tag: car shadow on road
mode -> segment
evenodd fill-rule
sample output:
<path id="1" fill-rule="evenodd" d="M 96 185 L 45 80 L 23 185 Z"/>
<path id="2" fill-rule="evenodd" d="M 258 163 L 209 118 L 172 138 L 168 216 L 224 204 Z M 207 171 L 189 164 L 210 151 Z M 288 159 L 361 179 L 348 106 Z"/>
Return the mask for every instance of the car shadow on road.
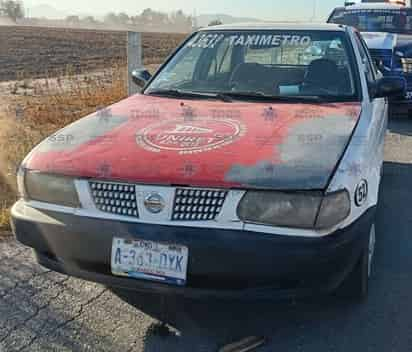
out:
<path id="1" fill-rule="evenodd" d="M 410 235 L 410 230 L 412 227 L 412 187 L 411 183 L 412 177 L 412 164 L 395 162 L 384 162 L 384 168 L 383 177 L 380 190 L 379 204 L 376 221 L 378 230 L 377 237 L 381 239 L 377 244 L 377 248 L 378 254 L 385 254 L 375 256 L 377 269 L 386 272 L 394 270 L 394 274 L 409 274 L 412 266 L 412 243 Z"/>
<path id="2" fill-rule="evenodd" d="M 302 310 L 307 314 L 318 315 L 321 304 L 327 310 L 327 306 L 332 304 L 336 299 L 332 297 L 325 297 L 314 299 L 307 299 L 297 302 L 290 300 L 285 300 L 281 302 L 259 301 L 235 301 L 211 299 L 203 300 L 192 300 L 173 296 L 161 297 L 154 295 L 121 291 L 114 292 L 122 299 L 158 321 L 147 333 L 145 341 L 145 352 L 163 351 L 190 351 L 189 347 L 193 346 L 193 351 L 216 351 L 223 346 L 250 336 L 262 336 L 269 340 L 275 336 L 279 330 L 285 330 L 287 325 L 292 331 L 299 317 Z M 165 337 L 163 329 L 159 329 L 160 322 L 167 324 L 170 333 Z M 345 314 L 347 302 L 340 305 L 340 313 Z"/>
<path id="3" fill-rule="evenodd" d="M 412 165 L 390 162 L 384 164 L 384 175 L 380 195 L 380 203 L 377 213 L 377 231 L 378 241 L 369 299 L 365 302 L 345 301 L 332 295 L 294 301 L 270 302 L 266 301 L 252 302 L 208 300 L 196 301 L 173 297 L 162 298 L 154 295 L 118 291 L 114 292 L 123 300 L 159 321 L 167 323 L 172 328 L 172 334 L 168 337 L 162 336 L 156 327 L 146 334 L 145 352 L 164 351 L 186 351 L 192 345 L 194 351 L 215 351 L 221 346 L 249 336 L 264 336 L 268 339 L 266 346 L 258 351 L 272 351 L 274 347 L 292 351 L 299 346 L 304 350 L 330 350 L 332 344 L 336 351 L 350 350 L 356 344 L 358 350 L 365 350 L 375 345 L 377 350 L 384 351 L 392 337 L 378 331 L 387 331 L 395 335 L 400 333 L 388 327 L 385 315 L 379 315 L 377 307 L 388 306 L 396 312 L 400 303 L 399 296 L 403 284 L 400 276 L 408 274 L 412 265 L 412 241 L 405 241 L 410 234 L 408 228 L 411 224 L 410 205 L 412 201 L 412 189 L 404 190 L 412 178 Z M 370 333 L 375 337 L 371 343 Z"/>

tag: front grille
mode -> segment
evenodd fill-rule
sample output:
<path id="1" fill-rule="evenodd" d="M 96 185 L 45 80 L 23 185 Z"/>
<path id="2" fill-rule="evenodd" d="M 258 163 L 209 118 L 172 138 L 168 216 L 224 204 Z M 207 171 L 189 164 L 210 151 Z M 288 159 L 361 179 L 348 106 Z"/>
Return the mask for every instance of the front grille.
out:
<path id="1" fill-rule="evenodd" d="M 411 74 L 412 72 L 412 58 L 401 58 L 402 68 L 403 72 L 406 73 Z"/>
<path id="2" fill-rule="evenodd" d="M 91 190 L 91 194 L 95 205 L 98 209 L 104 212 L 118 215 L 127 216 L 138 217 L 138 214 L 136 198 L 136 189 L 134 185 L 119 183 L 92 181 L 89 184 Z"/>
<path id="3" fill-rule="evenodd" d="M 183 188 L 177 188 L 176 191 L 173 207 L 172 220 L 185 221 L 192 221 L 213 220 L 218 216 L 221 211 L 227 195 L 228 191 L 218 190 Z"/>
<path id="4" fill-rule="evenodd" d="M 393 57 L 392 50 L 388 49 L 370 49 L 370 54 L 372 58 L 376 61 L 382 61 L 383 65 L 388 68 L 392 68 L 392 63 Z"/>

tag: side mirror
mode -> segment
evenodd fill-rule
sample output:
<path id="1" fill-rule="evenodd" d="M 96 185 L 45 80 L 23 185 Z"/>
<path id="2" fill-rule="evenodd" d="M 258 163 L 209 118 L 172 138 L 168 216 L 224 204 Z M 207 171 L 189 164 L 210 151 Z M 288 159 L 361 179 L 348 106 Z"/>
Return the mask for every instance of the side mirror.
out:
<path id="1" fill-rule="evenodd" d="M 401 96 L 405 95 L 406 89 L 406 80 L 402 77 L 381 77 L 377 82 L 375 86 L 374 93 L 374 98 L 388 97 Z"/>
<path id="2" fill-rule="evenodd" d="M 152 77 L 148 70 L 144 69 L 139 69 L 132 71 L 131 75 L 134 83 L 141 88 L 143 88 L 151 78 Z"/>

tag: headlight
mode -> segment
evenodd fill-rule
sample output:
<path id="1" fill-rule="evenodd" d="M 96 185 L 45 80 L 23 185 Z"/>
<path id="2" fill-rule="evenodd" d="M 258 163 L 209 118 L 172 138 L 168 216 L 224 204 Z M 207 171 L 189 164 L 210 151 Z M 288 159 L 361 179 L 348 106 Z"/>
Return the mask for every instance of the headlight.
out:
<path id="1" fill-rule="evenodd" d="M 402 68 L 403 72 L 408 73 L 412 73 L 412 58 L 406 58 L 402 57 L 401 60 Z"/>
<path id="2" fill-rule="evenodd" d="M 237 212 L 239 217 L 242 221 L 265 225 L 311 229 L 321 229 L 333 227 L 345 219 L 350 214 L 350 199 L 347 191 L 341 191 L 324 196 L 320 193 L 314 192 L 290 193 L 284 192 L 262 191 L 248 191 L 239 204 Z"/>
<path id="3" fill-rule="evenodd" d="M 24 195 L 24 197 L 29 199 L 71 207 L 80 207 L 80 203 L 73 179 L 68 177 L 52 175 L 33 171 L 26 171 L 24 175 L 24 183 L 20 180 L 19 190 L 21 187 L 20 193 Z"/>
<path id="4" fill-rule="evenodd" d="M 351 203 L 349 193 L 346 191 L 341 191 L 327 195 L 323 198 L 321 208 L 320 208 L 316 223 L 316 228 L 321 229 L 329 228 L 334 226 L 346 219 L 350 213 Z"/>

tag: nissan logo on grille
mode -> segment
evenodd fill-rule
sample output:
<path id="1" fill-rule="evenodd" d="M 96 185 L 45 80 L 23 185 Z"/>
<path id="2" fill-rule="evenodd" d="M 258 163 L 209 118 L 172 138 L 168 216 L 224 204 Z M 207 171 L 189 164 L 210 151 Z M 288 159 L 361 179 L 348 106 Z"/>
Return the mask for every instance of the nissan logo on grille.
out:
<path id="1" fill-rule="evenodd" d="M 151 194 L 145 198 L 144 204 L 146 209 L 150 212 L 155 214 L 159 213 L 164 209 L 165 205 L 164 199 L 157 193 L 153 193 Z"/>

